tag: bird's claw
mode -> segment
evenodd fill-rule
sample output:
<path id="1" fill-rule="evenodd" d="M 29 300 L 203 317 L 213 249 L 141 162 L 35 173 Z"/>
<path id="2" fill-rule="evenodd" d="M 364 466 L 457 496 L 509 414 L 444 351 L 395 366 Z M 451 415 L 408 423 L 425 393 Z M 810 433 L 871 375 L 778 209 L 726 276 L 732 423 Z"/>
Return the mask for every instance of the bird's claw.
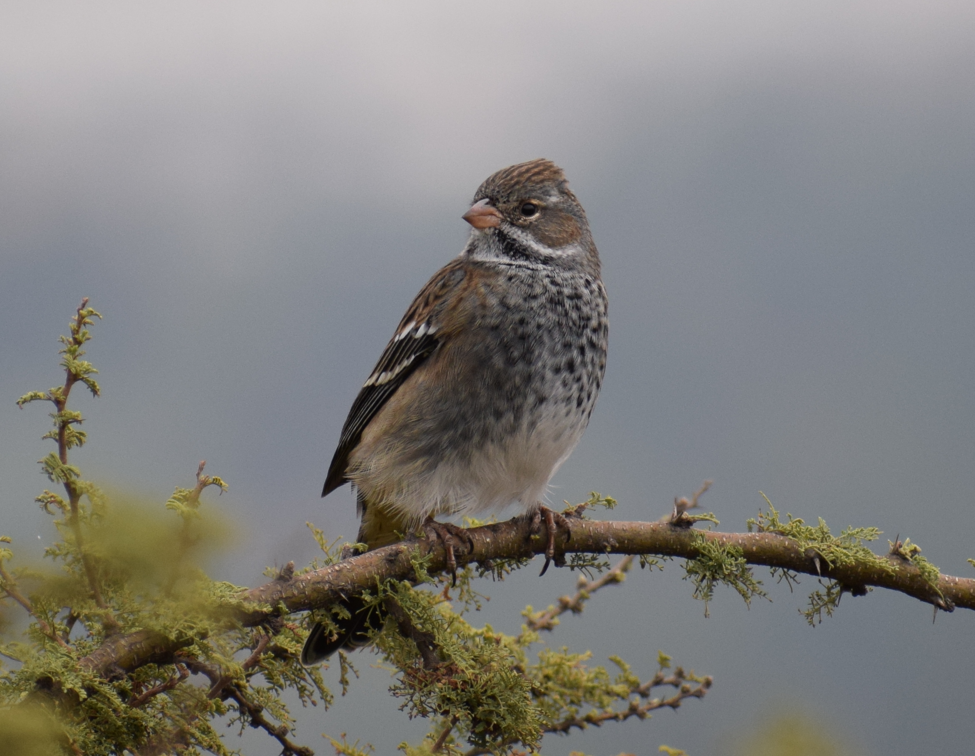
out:
<path id="1" fill-rule="evenodd" d="M 532 534 L 538 534 L 542 522 L 544 522 L 547 533 L 547 540 L 545 554 L 545 562 L 539 576 L 545 575 L 550 563 L 554 562 L 557 567 L 564 566 L 565 562 L 564 553 L 556 552 L 556 539 L 559 529 L 565 530 L 566 541 L 571 540 L 571 531 L 565 516 L 542 505 L 532 518 Z"/>
<path id="2" fill-rule="evenodd" d="M 456 586 L 457 564 L 455 550 L 460 540 L 466 543 L 468 551 L 472 551 L 474 547 L 473 540 L 466 529 L 450 523 L 440 523 L 431 516 L 423 523 L 423 528 L 426 533 L 433 533 L 442 543 L 446 552 L 447 569 L 451 576 L 451 585 Z"/>

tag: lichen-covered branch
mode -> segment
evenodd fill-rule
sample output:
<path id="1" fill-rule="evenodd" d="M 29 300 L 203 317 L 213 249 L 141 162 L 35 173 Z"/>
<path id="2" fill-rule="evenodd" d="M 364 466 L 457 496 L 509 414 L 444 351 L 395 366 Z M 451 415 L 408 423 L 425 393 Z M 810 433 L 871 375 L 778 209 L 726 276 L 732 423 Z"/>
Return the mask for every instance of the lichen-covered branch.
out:
<path id="1" fill-rule="evenodd" d="M 93 600 L 101 612 L 101 620 L 108 633 L 116 631 L 118 624 L 102 594 L 102 587 L 97 568 L 86 546 L 86 537 L 83 526 L 82 498 L 92 492 L 91 484 L 81 480 L 78 468 L 68 463 L 70 450 L 84 445 L 87 439 L 86 433 L 78 427 L 84 422 L 81 413 L 67 408 L 72 389 L 77 382 L 85 385 L 94 397 L 100 396 L 100 387 L 92 376 L 98 372 L 90 362 L 81 359 L 85 354 L 83 347 L 91 337 L 88 327 L 101 315 L 88 305 L 89 300 L 85 296 L 70 322 L 70 335 L 59 337 L 63 345 L 61 365 L 65 372 L 64 384 L 43 392 L 33 391 L 21 397 L 17 403 L 21 408 L 34 401 L 49 401 L 56 409 L 51 414 L 55 427 L 44 436 L 56 440 L 58 450 L 39 462 L 51 482 L 61 484 L 67 496 L 67 500 L 47 490 L 37 499 L 46 510 L 55 505 L 64 515 L 66 525 L 73 536 Z"/>
<path id="2" fill-rule="evenodd" d="M 703 698 L 714 682 L 709 676 L 699 680 L 689 676 L 679 667 L 673 674 L 659 672 L 647 682 L 632 686 L 629 692 L 633 697 L 625 707 L 619 710 L 598 711 L 594 710 L 580 716 L 569 717 L 543 728 L 544 732 L 551 733 L 568 734 L 574 729 L 584 730 L 591 726 L 599 727 L 608 722 L 620 722 L 635 718 L 643 720 L 649 718 L 651 712 L 663 708 L 679 709 L 684 700 L 692 698 Z M 652 691 L 661 686 L 673 687 L 676 692 L 666 697 L 651 697 Z M 465 756 L 473 756 L 470 750 Z"/>
<path id="3" fill-rule="evenodd" d="M 735 551 L 750 565 L 765 566 L 832 579 L 853 592 L 871 586 L 898 591 L 950 612 L 955 607 L 975 609 L 975 579 L 939 575 L 933 584 L 910 559 L 897 554 L 863 556 L 853 561 L 830 563 L 822 554 L 827 551 L 827 544 L 805 543 L 769 530 L 746 533 L 726 533 L 699 530 L 669 520 L 656 522 L 626 522 L 598 521 L 568 517 L 568 534 L 559 534 L 564 553 L 627 554 L 698 559 L 712 546 Z M 376 579 L 409 579 L 413 574 L 414 550 L 432 573 L 446 568 L 446 558 L 442 545 L 436 541 L 419 540 L 397 544 L 347 559 L 317 571 L 294 576 L 291 580 L 273 582 L 246 592 L 242 599 L 281 607 L 287 611 L 299 611 L 326 606 L 340 596 L 359 592 L 375 585 Z M 518 518 L 469 530 L 471 551 L 457 555 L 458 564 L 487 563 L 494 560 L 528 558 L 545 552 L 545 538 L 534 533 L 530 520 Z M 268 612 L 253 612 L 244 621 L 259 622 Z"/>
<path id="4" fill-rule="evenodd" d="M 791 574 L 804 573 L 831 580 L 853 595 L 861 595 L 869 586 L 898 591 L 946 611 L 959 608 L 975 609 L 975 579 L 929 573 L 929 563 L 918 566 L 917 556 L 896 551 L 877 556 L 859 544 L 843 544 L 843 536 L 798 539 L 779 533 L 798 521 L 761 520 L 758 532 L 730 533 L 696 529 L 692 518 L 681 512 L 676 521 L 638 522 L 595 521 L 569 515 L 559 544 L 564 553 L 653 555 L 691 560 L 724 552 L 749 565 L 765 566 Z M 287 576 L 242 593 L 235 607 L 226 610 L 229 621 L 253 627 L 281 615 L 321 608 L 338 602 L 340 598 L 376 588 L 377 581 L 414 579 L 416 559 L 420 559 L 431 574 L 445 570 L 448 562 L 440 541 L 420 539 L 393 545 L 352 557 L 312 572 Z M 515 518 L 508 521 L 469 529 L 471 549 L 456 554 L 459 565 L 523 559 L 544 553 L 546 543 L 529 518 Z M 91 670 L 104 674 L 114 668 L 129 670 L 159 658 L 168 648 L 166 640 L 137 634 L 112 637 L 81 662 Z"/>

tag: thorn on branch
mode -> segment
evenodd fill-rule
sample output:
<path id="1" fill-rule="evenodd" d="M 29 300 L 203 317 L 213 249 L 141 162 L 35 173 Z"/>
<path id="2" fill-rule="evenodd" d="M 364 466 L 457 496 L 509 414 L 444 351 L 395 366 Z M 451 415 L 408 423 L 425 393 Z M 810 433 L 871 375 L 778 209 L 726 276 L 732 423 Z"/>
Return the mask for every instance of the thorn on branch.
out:
<path id="1" fill-rule="evenodd" d="M 814 548 L 810 547 L 805 550 L 804 556 L 812 562 L 815 567 L 818 578 L 823 578 L 821 560 L 819 553 Z"/>
<path id="2" fill-rule="evenodd" d="M 675 497 L 673 511 L 669 521 L 671 525 L 682 527 L 690 527 L 696 521 L 687 515 L 687 511 L 700 507 L 699 499 L 709 490 L 713 482 L 710 480 L 705 480 L 700 488 L 694 493 L 690 499 L 686 497 Z"/>
<path id="3" fill-rule="evenodd" d="M 275 579 L 276 581 L 283 582 L 289 581 L 294 577 L 295 569 L 295 565 L 293 561 L 289 561 L 279 572 Z"/>
<path id="4" fill-rule="evenodd" d="M 953 612 L 956 606 L 948 599 L 942 596 L 935 596 L 931 599 L 936 611 L 939 609 L 948 613 Z"/>

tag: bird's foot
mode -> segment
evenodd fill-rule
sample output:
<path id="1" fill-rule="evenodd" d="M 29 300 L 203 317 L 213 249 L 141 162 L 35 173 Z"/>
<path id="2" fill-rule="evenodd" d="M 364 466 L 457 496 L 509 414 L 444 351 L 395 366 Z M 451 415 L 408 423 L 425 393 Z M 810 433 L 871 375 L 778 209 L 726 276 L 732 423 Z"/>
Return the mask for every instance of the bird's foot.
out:
<path id="1" fill-rule="evenodd" d="M 571 532 L 566 517 L 562 514 L 541 505 L 532 517 L 532 535 L 536 535 L 540 532 L 543 521 L 547 532 L 547 543 L 545 553 L 545 562 L 539 576 L 545 575 L 550 563 L 554 562 L 557 568 L 565 565 L 564 552 L 556 552 L 556 539 L 559 529 L 565 530 L 566 542 L 571 541 Z"/>
<path id="2" fill-rule="evenodd" d="M 457 566 L 455 550 L 460 542 L 465 542 L 468 551 L 472 551 L 474 547 L 473 541 L 466 529 L 450 523 L 440 523 L 430 516 L 423 522 L 423 530 L 428 534 L 433 533 L 441 542 L 446 550 L 447 568 L 451 575 L 451 586 L 456 585 L 456 576 Z"/>

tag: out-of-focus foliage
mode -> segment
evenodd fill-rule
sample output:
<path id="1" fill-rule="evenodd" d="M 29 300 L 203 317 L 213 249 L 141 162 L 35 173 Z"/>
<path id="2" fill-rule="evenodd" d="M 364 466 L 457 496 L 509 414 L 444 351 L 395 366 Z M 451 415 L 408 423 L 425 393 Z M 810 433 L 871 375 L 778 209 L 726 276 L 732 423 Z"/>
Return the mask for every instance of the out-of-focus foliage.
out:
<path id="1" fill-rule="evenodd" d="M 771 711 L 756 731 L 744 736 L 737 742 L 733 751 L 734 756 L 862 756 L 863 752 L 854 746 L 844 742 L 835 733 L 835 726 L 831 723 L 816 720 L 814 713 L 796 708 L 792 710 Z"/>

